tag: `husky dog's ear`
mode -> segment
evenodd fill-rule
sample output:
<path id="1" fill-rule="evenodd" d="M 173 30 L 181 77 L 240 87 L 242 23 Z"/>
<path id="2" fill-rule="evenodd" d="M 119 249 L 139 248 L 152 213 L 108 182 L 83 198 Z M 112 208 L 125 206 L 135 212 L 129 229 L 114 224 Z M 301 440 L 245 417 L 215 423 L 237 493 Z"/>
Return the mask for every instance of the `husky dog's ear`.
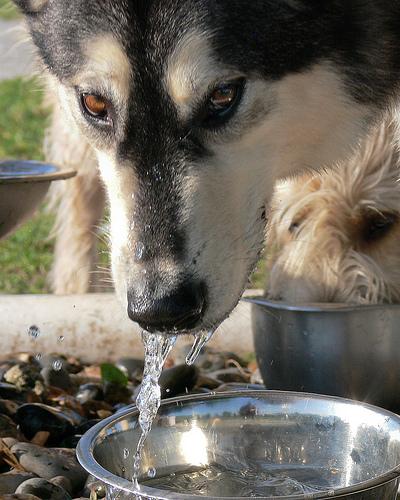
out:
<path id="1" fill-rule="evenodd" d="M 13 0 L 14 2 L 20 9 L 23 13 L 28 15 L 32 14 L 36 14 L 38 13 L 45 7 L 49 0 Z"/>

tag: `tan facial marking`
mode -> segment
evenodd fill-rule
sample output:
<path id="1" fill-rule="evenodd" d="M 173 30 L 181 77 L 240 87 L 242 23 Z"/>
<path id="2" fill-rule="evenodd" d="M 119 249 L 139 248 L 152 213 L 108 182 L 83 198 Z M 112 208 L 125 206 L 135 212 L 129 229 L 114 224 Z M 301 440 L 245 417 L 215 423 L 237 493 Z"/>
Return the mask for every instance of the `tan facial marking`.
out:
<path id="1" fill-rule="evenodd" d="M 207 38 L 196 32 L 192 32 L 184 37 L 178 44 L 167 65 L 166 82 L 170 94 L 176 103 L 182 106 L 186 106 L 193 94 L 195 88 L 201 80 L 205 80 L 210 73 L 212 62 L 211 52 Z"/>
<path id="2" fill-rule="evenodd" d="M 128 99 L 132 68 L 129 60 L 122 46 L 112 34 L 100 35 L 90 40 L 85 45 L 84 52 L 87 58 L 86 66 L 82 72 L 74 78 L 76 83 L 81 85 L 84 81 L 93 82 L 104 82 L 103 85 L 110 87 L 118 99 L 123 100 Z"/>
<path id="3" fill-rule="evenodd" d="M 39 12 L 48 2 L 48 0 L 30 0 L 29 5 L 29 10 L 32 12 Z"/>
<path id="4" fill-rule="evenodd" d="M 232 77 L 232 70 L 225 68 L 215 61 L 207 34 L 200 32 L 193 31 L 182 38 L 168 61 L 165 79 L 165 83 L 167 90 L 183 116 L 188 114 L 193 106 L 202 98 L 207 91 L 210 83 L 219 80 L 223 80 L 224 74 L 228 77 Z"/>

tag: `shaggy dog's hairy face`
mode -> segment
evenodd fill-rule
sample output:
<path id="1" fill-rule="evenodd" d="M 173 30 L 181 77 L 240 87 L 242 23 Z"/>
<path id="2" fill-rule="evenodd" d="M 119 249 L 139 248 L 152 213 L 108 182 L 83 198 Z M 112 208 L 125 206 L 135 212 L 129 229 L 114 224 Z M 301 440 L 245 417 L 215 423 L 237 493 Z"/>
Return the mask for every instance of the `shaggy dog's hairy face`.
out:
<path id="1" fill-rule="evenodd" d="M 385 124 L 373 134 L 352 159 L 331 172 L 315 176 L 305 176 L 297 180 L 287 181 L 279 184 L 275 193 L 268 237 L 271 244 L 269 292 L 270 298 L 292 302 L 342 302 L 360 304 L 369 304 L 385 302 L 399 302 L 400 296 L 400 166 L 397 148 L 393 141 L 393 128 Z"/>
<path id="2" fill-rule="evenodd" d="M 301 171 L 304 167 L 326 165 L 347 154 L 351 145 L 392 96 L 400 63 L 390 50 L 399 31 L 392 21 L 400 16 L 396 2 L 360 3 L 348 10 L 348 1 L 272 0 L 246 2 L 237 0 L 14 0 L 26 13 L 32 38 L 67 119 L 95 149 L 111 204 L 111 234 L 113 273 L 117 290 L 131 317 L 147 327 L 193 331 L 217 326 L 236 306 L 262 248 L 265 228 L 265 209 L 276 179 Z M 168 317 L 173 307 L 186 320 L 185 306 L 196 310 L 195 321 L 178 324 Z"/>

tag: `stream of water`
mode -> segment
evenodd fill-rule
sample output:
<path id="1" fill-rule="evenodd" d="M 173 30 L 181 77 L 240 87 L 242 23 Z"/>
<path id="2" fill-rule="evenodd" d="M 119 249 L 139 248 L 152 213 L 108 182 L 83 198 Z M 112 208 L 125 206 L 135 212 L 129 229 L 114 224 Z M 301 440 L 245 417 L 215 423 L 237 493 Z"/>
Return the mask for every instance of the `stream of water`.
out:
<path id="1" fill-rule="evenodd" d="M 136 404 L 139 410 L 139 423 L 142 433 L 138 443 L 134 461 L 134 471 L 133 480 L 137 489 L 140 489 L 138 478 L 140 470 L 141 460 L 141 456 L 145 442 L 157 413 L 161 402 L 161 393 L 159 384 L 159 380 L 163 366 L 168 356 L 176 341 L 176 336 L 166 336 L 158 333 L 152 334 L 143 331 L 142 338 L 145 350 L 145 363 L 142 383 L 140 391 L 136 400 Z"/>
<path id="2" fill-rule="evenodd" d="M 139 423 L 142 432 L 137 447 L 134 460 L 134 473 L 132 478 L 136 489 L 140 491 L 140 486 L 138 479 L 140 473 L 141 457 L 145 442 L 149 433 L 161 403 L 161 392 L 159 384 L 159 380 L 163 367 L 168 356 L 176 342 L 177 337 L 172 335 L 167 336 L 159 333 L 153 333 L 143 332 L 142 336 L 145 352 L 145 362 L 142 385 L 136 401 L 136 405 L 139 410 Z M 193 345 L 187 357 L 187 363 L 190 365 L 194 363 L 199 355 L 202 349 L 212 336 L 213 332 L 201 332 L 195 336 Z M 155 475 L 150 470 L 148 476 L 151 477 Z"/>

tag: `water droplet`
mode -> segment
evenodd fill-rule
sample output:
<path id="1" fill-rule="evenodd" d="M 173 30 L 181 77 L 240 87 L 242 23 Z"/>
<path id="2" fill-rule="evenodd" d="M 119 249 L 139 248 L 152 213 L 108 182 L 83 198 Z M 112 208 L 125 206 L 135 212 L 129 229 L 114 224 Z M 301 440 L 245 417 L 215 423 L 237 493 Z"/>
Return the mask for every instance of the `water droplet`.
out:
<path id="1" fill-rule="evenodd" d="M 28 334 L 31 338 L 36 339 L 40 336 L 41 333 L 39 327 L 33 325 L 29 328 L 28 333 Z"/>
<path id="2" fill-rule="evenodd" d="M 155 468 L 149 468 L 148 473 L 147 471 L 147 476 L 150 478 L 155 478 L 157 473 L 157 472 Z"/>
<path id="3" fill-rule="evenodd" d="M 190 351 L 187 356 L 186 361 L 187 365 L 193 365 L 198 357 L 202 349 L 212 336 L 215 330 L 212 330 L 208 332 L 201 332 L 195 335 L 194 343 Z"/>
<path id="4" fill-rule="evenodd" d="M 63 366 L 63 362 L 60 360 L 55 360 L 52 365 L 52 366 L 55 371 L 59 371 L 61 370 Z"/>
<path id="5" fill-rule="evenodd" d="M 175 344 L 177 340 L 177 336 L 173 336 L 171 335 L 164 341 L 164 345 L 162 351 L 162 364 L 163 366 L 167 358 Z"/>
<path id="6" fill-rule="evenodd" d="M 65 338 L 62 334 L 61 336 L 58 337 L 58 342 L 60 343 L 64 342 Z"/>
<path id="7" fill-rule="evenodd" d="M 129 457 L 130 453 L 129 449 L 125 448 L 123 451 L 123 455 L 125 460 Z"/>

